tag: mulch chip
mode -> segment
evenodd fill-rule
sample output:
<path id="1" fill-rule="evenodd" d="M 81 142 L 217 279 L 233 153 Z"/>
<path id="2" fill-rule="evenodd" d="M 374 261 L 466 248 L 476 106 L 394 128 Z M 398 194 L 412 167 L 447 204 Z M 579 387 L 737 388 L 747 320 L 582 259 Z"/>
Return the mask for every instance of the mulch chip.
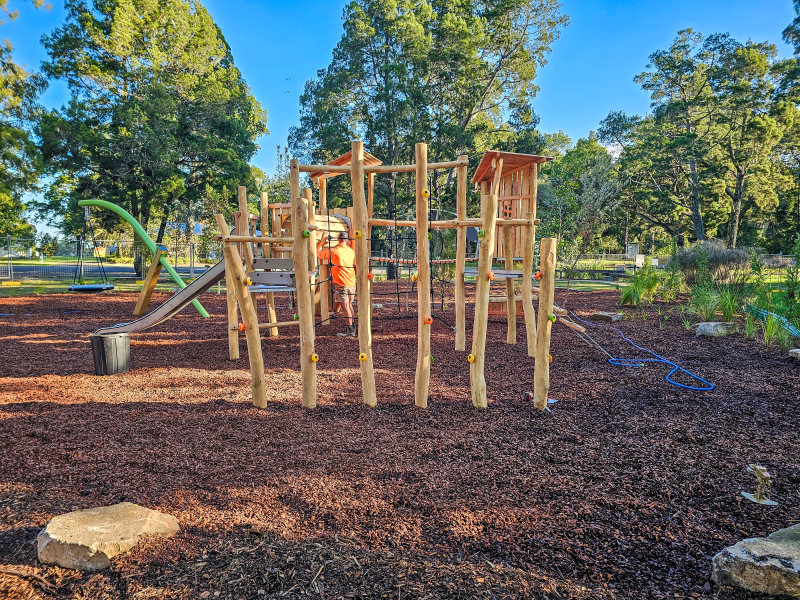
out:
<path id="1" fill-rule="evenodd" d="M 668 366 L 618 367 L 563 326 L 553 325 L 551 380 L 552 413 L 540 414 L 523 397 L 533 386 L 534 361 L 527 357 L 524 324 L 518 323 L 517 346 L 506 345 L 506 321 L 492 318 L 487 345 L 488 411 L 471 407 L 467 353 L 454 351 L 452 299 L 441 309 L 437 284 L 433 339 L 429 409 L 414 408 L 417 318 L 399 319 L 393 283 L 376 283 L 373 349 L 379 405 L 373 410 L 362 405 L 358 340 L 334 336 L 345 327 L 340 319 L 317 329 L 318 409 L 301 409 L 298 330 L 286 327 L 278 338 L 263 337 L 268 408 L 252 408 L 246 345 L 242 334 L 240 360 L 228 361 L 224 295 L 206 294 L 200 299 L 213 316 L 202 320 L 192 307 L 155 329 L 132 335 L 130 373 L 95 377 L 87 334 L 100 327 L 130 320 L 136 294 L 56 295 L 0 299 L 0 598 L 184 599 L 333 598 L 451 599 L 460 598 L 725 598 L 768 598 L 710 584 L 711 556 L 742 538 L 763 536 L 800 518 L 800 367 L 781 352 L 740 336 L 695 339 L 670 306 L 657 304 L 614 323 L 627 337 L 717 385 L 710 393 L 681 389 L 665 383 Z M 37 563 L 35 536 L 56 514 L 120 502 L 133 502 L 177 516 L 183 531 L 171 539 L 148 538 L 101 573 L 83 573 Z M 745 501 L 739 491 L 752 491 L 755 479 L 744 471 L 750 462 L 765 465 L 775 478 L 769 496 L 781 504 L 771 509 Z M 570 292 L 569 306 L 583 319 L 596 310 L 617 310 L 618 292 Z M 588 331 L 615 358 L 647 357 L 606 326 Z M 291 320 L 293 310 L 279 308 L 278 320 Z M 467 307 L 468 340 L 474 314 Z M 169 296 L 155 293 L 153 307 Z"/>

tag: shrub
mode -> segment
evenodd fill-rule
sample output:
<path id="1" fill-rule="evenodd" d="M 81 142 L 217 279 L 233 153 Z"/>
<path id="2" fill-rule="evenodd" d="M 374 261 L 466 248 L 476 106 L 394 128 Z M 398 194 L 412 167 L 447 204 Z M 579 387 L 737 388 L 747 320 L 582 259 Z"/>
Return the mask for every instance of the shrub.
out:
<path id="1" fill-rule="evenodd" d="M 719 294 L 719 309 L 723 315 L 723 320 L 726 322 L 731 322 L 736 311 L 739 305 L 739 302 L 735 295 L 731 292 L 726 290 Z"/>
<path id="2" fill-rule="evenodd" d="M 793 340 L 791 335 L 788 330 L 781 326 L 778 331 L 776 336 L 777 342 L 781 350 L 785 352 L 789 352 L 793 347 Z"/>
<path id="3" fill-rule="evenodd" d="M 712 239 L 699 242 L 687 249 L 683 249 L 677 252 L 677 262 L 687 284 L 691 286 L 702 285 L 710 285 L 713 280 L 722 280 L 726 279 L 731 270 L 746 267 L 750 261 L 750 252 L 745 248 L 728 249 L 722 240 Z"/>
<path id="4" fill-rule="evenodd" d="M 779 333 L 783 328 L 780 322 L 773 314 L 769 314 L 764 322 L 762 322 L 762 329 L 764 336 L 764 342 L 766 346 L 770 346 L 774 340 L 778 337 Z"/>
<path id="5" fill-rule="evenodd" d="M 645 264 L 636 274 L 631 281 L 631 283 L 623 292 L 620 302 L 622 305 L 629 304 L 639 307 L 643 301 L 651 301 L 659 282 L 659 279 L 655 269 L 649 262 L 645 262 Z"/>
<path id="6" fill-rule="evenodd" d="M 714 321 L 720 300 L 719 295 L 711 289 L 703 287 L 698 287 L 693 290 L 690 302 L 690 310 L 699 316 L 705 322 Z"/>
<path id="7" fill-rule="evenodd" d="M 787 297 L 788 317 L 791 318 L 798 303 L 800 292 L 800 233 L 798 233 L 795 239 L 791 252 L 794 259 L 793 263 L 786 270 L 785 282 Z"/>
<path id="8" fill-rule="evenodd" d="M 682 287 L 681 273 L 677 257 L 677 243 L 673 237 L 670 247 L 670 258 L 665 270 L 659 277 L 659 293 L 662 299 L 666 302 L 671 302 L 675 300 Z"/>
<path id="9" fill-rule="evenodd" d="M 755 319 L 751 313 L 747 312 L 745 314 L 745 334 L 748 339 L 753 339 L 755 335 L 756 325 Z"/>

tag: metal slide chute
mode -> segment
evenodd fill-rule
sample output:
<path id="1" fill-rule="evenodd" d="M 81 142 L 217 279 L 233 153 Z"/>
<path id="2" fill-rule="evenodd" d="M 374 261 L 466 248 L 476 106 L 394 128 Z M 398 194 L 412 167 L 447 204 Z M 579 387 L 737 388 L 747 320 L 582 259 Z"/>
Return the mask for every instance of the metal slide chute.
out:
<path id="1" fill-rule="evenodd" d="M 98 329 L 94 335 L 101 335 L 138 332 L 155 326 L 173 317 L 191 303 L 196 302 L 197 297 L 225 277 L 225 263 L 224 259 L 217 263 L 190 283 L 183 289 L 150 313 L 136 320 L 105 328 Z"/>

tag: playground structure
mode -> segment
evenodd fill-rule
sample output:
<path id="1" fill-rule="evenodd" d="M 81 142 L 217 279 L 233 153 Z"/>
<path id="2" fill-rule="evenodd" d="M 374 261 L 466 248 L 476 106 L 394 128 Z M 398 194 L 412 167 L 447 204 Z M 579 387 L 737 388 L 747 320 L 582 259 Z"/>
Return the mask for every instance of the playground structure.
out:
<path id="1" fill-rule="evenodd" d="M 145 314 L 157 280 L 162 268 L 165 268 L 175 282 L 182 290 L 188 286 L 167 260 L 166 254 L 163 248 L 159 248 L 146 232 L 135 218 L 122 208 L 110 202 L 99 200 L 80 200 L 77 205 L 84 207 L 97 207 L 106 209 L 116 213 L 133 228 L 134 232 L 154 255 L 153 261 L 149 269 L 141 292 L 133 313 L 137 317 Z M 196 298 L 192 298 L 192 303 L 202 317 L 208 318 L 209 314 Z"/>
<path id="2" fill-rule="evenodd" d="M 534 404 L 538 410 L 546 410 L 549 385 L 549 353 L 551 326 L 558 320 L 554 310 L 566 317 L 553 303 L 555 269 L 556 239 L 544 238 L 540 245 L 539 288 L 532 288 L 536 218 L 537 176 L 547 157 L 491 151 L 485 153 L 472 180 L 481 190 L 481 218 L 467 218 L 467 155 L 450 162 L 427 163 L 427 144 L 416 144 L 414 165 L 385 165 L 365 152 L 361 141 L 353 141 L 351 151 L 326 165 L 303 165 L 292 159 L 290 173 L 290 204 L 272 205 L 261 195 L 261 215 L 249 215 L 245 188 L 240 186 L 233 235 L 222 214 L 215 215 L 224 249 L 224 266 L 228 292 L 229 357 L 238 358 L 238 332 L 245 332 L 252 379 L 252 401 L 255 406 L 266 407 L 263 359 L 260 330 L 265 329 L 275 336 L 279 327 L 299 327 L 303 407 L 316 407 L 315 306 L 319 304 L 320 324 L 327 322 L 333 307 L 329 305 L 330 272 L 327 265 L 320 265 L 320 282 L 316 282 L 316 240 L 324 232 L 348 231 L 356 256 L 359 356 L 364 404 L 377 405 L 372 348 L 372 321 L 370 240 L 373 226 L 414 227 L 416 234 L 418 348 L 415 379 L 415 406 L 426 408 L 430 378 L 432 309 L 429 241 L 432 230 L 457 228 L 455 271 L 455 351 L 466 351 L 465 275 L 475 275 L 476 293 L 472 346 L 469 356 L 472 400 L 474 407 L 487 408 L 485 356 L 491 281 L 505 278 L 508 344 L 516 344 L 517 304 L 514 281 L 522 280 L 521 299 L 528 355 L 535 359 Z M 416 213 L 413 222 L 373 218 L 374 175 L 413 171 L 416 182 Z M 428 170 L 457 168 L 457 214 L 455 220 L 430 220 Z M 326 185 L 328 177 L 350 174 L 354 203 L 340 214 L 331 215 L 326 204 Z M 296 320 L 277 323 L 274 307 L 274 293 L 296 293 Z M 478 268 L 466 270 L 466 228 L 480 226 Z M 300 189 L 300 173 L 307 173 L 319 185 L 319 209 L 314 206 L 311 189 Z M 257 293 L 267 293 L 268 322 L 258 323 Z M 492 269 L 496 252 L 503 260 L 505 269 Z M 533 305 L 534 292 L 538 292 L 539 306 L 538 324 Z M 255 234 L 253 223 L 261 219 L 261 237 Z M 272 235 L 264 235 L 271 211 Z M 522 271 L 514 271 L 514 259 L 522 261 Z M 243 322 L 238 324 L 237 307 Z"/>

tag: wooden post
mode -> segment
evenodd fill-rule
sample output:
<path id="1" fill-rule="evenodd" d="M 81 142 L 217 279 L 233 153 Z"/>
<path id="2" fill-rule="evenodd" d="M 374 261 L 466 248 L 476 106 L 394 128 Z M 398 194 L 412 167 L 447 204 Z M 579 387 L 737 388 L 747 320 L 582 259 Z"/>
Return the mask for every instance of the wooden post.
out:
<path id="1" fill-rule="evenodd" d="M 270 237 L 269 217 L 268 196 L 267 192 L 261 192 L 260 196 L 261 208 L 261 228 L 262 236 L 266 237 Z M 268 312 L 268 322 L 273 323 L 277 322 L 275 307 L 274 292 L 266 292 L 266 300 Z M 270 244 L 262 244 L 262 258 L 270 258 Z M 271 337 L 277 337 L 279 332 L 277 327 L 269 328 L 268 335 Z"/>
<path id="2" fill-rule="evenodd" d="M 162 268 L 160 260 L 163 253 L 162 247 L 159 246 L 146 276 L 137 302 L 132 315 L 140 316 L 145 314 Z"/>
<path id="3" fill-rule="evenodd" d="M 297 310 L 300 326 L 300 356 L 302 387 L 302 406 L 306 408 L 316 408 L 316 364 L 312 358 L 314 354 L 314 304 L 309 279 L 309 246 L 313 238 L 303 236 L 308 224 L 309 201 L 300 196 L 299 179 L 299 162 L 294 158 L 290 164 L 290 189 L 292 208 L 292 224 L 293 238 L 292 255 L 295 271 L 295 279 L 297 291 Z"/>
<path id="4" fill-rule="evenodd" d="M 490 284 L 489 275 L 492 269 L 492 262 L 495 244 L 495 225 L 497 209 L 497 196 L 493 194 L 482 197 L 481 210 L 483 236 L 480 243 L 479 253 L 478 272 L 476 280 L 476 294 L 473 333 L 472 354 L 474 358 L 470 368 L 472 401 L 475 408 L 484 408 L 488 407 L 484 369 L 485 365 L 485 353 L 488 319 L 488 308 Z"/>
<path id="5" fill-rule="evenodd" d="M 425 319 L 431 315 L 430 278 L 428 227 L 428 198 L 429 192 L 427 182 L 427 144 L 418 142 L 415 147 L 416 179 L 416 226 L 417 260 L 418 320 L 418 350 L 415 380 L 415 406 L 427 409 L 427 404 L 430 378 L 431 350 L 430 334 L 431 326 L 425 323 Z"/>
<path id="6" fill-rule="evenodd" d="M 373 215 L 374 192 L 375 174 L 370 172 L 367 176 L 367 220 L 372 219 Z M 372 227 L 367 224 L 365 235 L 367 242 L 368 254 L 371 258 L 372 245 L 371 243 L 372 237 Z M 371 321 L 373 306 L 373 279 L 368 279 L 369 291 L 369 307 L 370 319 Z M 372 273 L 372 265 L 370 260 L 368 273 Z"/>
<path id="7" fill-rule="evenodd" d="M 516 344 L 516 305 L 514 283 L 514 279 L 510 278 L 506 278 L 507 308 L 507 343 L 512 345 Z M 508 270 L 513 270 L 514 246 L 514 226 L 502 226 L 505 267 Z"/>
<path id="8" fill-rule="evenodd" d="M 549 353 L 552 322 L 549 315 L 553 314 L 554 294 L 554 287 L 556 256 L 556 238 L 543 238 L 540 244 L 540 270 L 541 274 L 539 300 L 538 333 L 535 362 L 534 379 L 534 406 L 541 411 L 546 410 L 549 388 Z"/>
<path id="9" fill-rule="evenodd" d="M 456 321 L 455 350 L 464 351 L 466 347 L 465 316 L 465 284 L 464 280 L 466 249 L 466 227 L 457 227 L 457 251 L 455 271 L 455 309 Z M 465 220 L 467 216 L 467 165 L 458 168 L 457 175 L 457 220 Z M 458 160 L 469 160 L 467 155 L 458 156 Z"/>
<path id="10" fill-rule="evenodd" d="M 522 300 L 526 332 L 528 357 L 535 357 L 537 340 L 536 316 L 532 301 L 532 293 L 531 289 L 533 270 L 535 235 L 535 225 L 523 226 L 523 257 Z M 537 171 L 537 167 L 535 163 L 532 167 L 523 171 L 523 178 L 522 194 L 530 194 L 526 214 L 526 218 L 533 222 L 536 217 Z"/>
<path id="11" fill-rule="evenodd" d="M 503 166 L 503 158 L 497 159 L 496 170 L 493 180 L 491 190 L 491 194 L 499 196 L 500 194 L 500 188 L 502 180 Z"/>
<path id="12" fill-rule="evenodd" d="M 351 156 L 351 179 L 353 198 L 353 230 L 361 233 L 360 239 L 355 239 L 356 269 L 356 280 L 358 304 L 358 319 L 357 324 L 360 352 L 367 360 L 360 361 L 363 399 L 366 405 L 372 407 L 376 406 L 377 402 L 372 352 L 371 323 L 369 304 L 370 300 L 370 292 L 368 275 L 369 269 L 369 243 L 366 238 L 367 224 L 367 206 L 364 191 L 364 155 L 363 142 L 353 140 Z"/>
<path id="13" fill-rule="evenodd" d="M 238 360 L 240 356 L 239 347 L 237 305 L 237 300 L 233 278 L 233 274 L 230 269 L 227 259 L 226 258 L 225 271 L 226 299 L 227 303 L 228 327 L 229 355 L 230 360 Z"/>
<path id="14" fill-rule="evenodd" d="M 309 282 L 312 300 L 312 318 L 315 318 L 319 291 L 316 282 L 316 273 L 317 261 L 316 248 L 317 232 L 311 229 L 310 243 L 308 255 L 308 260 Z M 304 188 L 301 195 L 307 201 L 308 207 L 308 214 L 307 225 L 316 225 L 315 204 L 313 200 L 313 192 L 311 188 Z"/>
<path id="15" fill-rule="evenodd" d="M 226 281 L 227 286 L 233 283 L 239 300 L 242 317 L 245 328 L 252 382 L 252 402 L 254 406 L 261 408 L 266 407 L 266 397 L 264 367 L 260 335 L 256 310 L 248 292 L 246 283 L 247 275 L 242 265 L 242 260 L 235 245 L 228 243 L 224 243 L 224 250 L 226 265 L 226 269 L 230 276 Z M 231 234 L 222 214 L 215 215 L 220 232 L 224 238 Z M 238 351 L 238 337 L 237 339 L 237 353 Z"/>
<path id="16" fill-rule="evenodd" d="M 328 261 L 324 261 L 320 266 L 320 279 L 322 283 L 320 285 L 320 308 L 321 324 L 324 325 L 328 324 L 330 316 L 330 297 L 331 286 L 330 277 L 330 269 L 328 265 Z M 328 219 L 328 227 L 330 228 L 330 213 L 327 208 L 327 198 L 326 194 L 327 186 L 327 177 L 323 175 L 319 179 L 319 206 L 320 214 L 325 214 Z M 330 229 L 325 234 L 330 235 Z"/>
<path id="17" fill-rule="evenodd" d="M 321 211 L 327 210 L 327 176 L 323 175 L 323 176 L 319 178 L 319 207 Z"/>
<path id="18" fill-rule="evenodd" d="M 240 216 L 241 233 L 237 230 L 238 235 L 252 235 L 250 218 L 250 214 L 247 202 L 247 192 L 245 186 L 238 186 L 238 200 Z M 253 250 L 254 244 L 248 242 L 241 245 L 243 249 L 242 255 L 245 265 L 245 272 L 249 274 L 253 271 L 254 257 Z M 254 293 L 250 293 L 251 299 L 254 306 L 257 306 L 257 295 Z"/>

